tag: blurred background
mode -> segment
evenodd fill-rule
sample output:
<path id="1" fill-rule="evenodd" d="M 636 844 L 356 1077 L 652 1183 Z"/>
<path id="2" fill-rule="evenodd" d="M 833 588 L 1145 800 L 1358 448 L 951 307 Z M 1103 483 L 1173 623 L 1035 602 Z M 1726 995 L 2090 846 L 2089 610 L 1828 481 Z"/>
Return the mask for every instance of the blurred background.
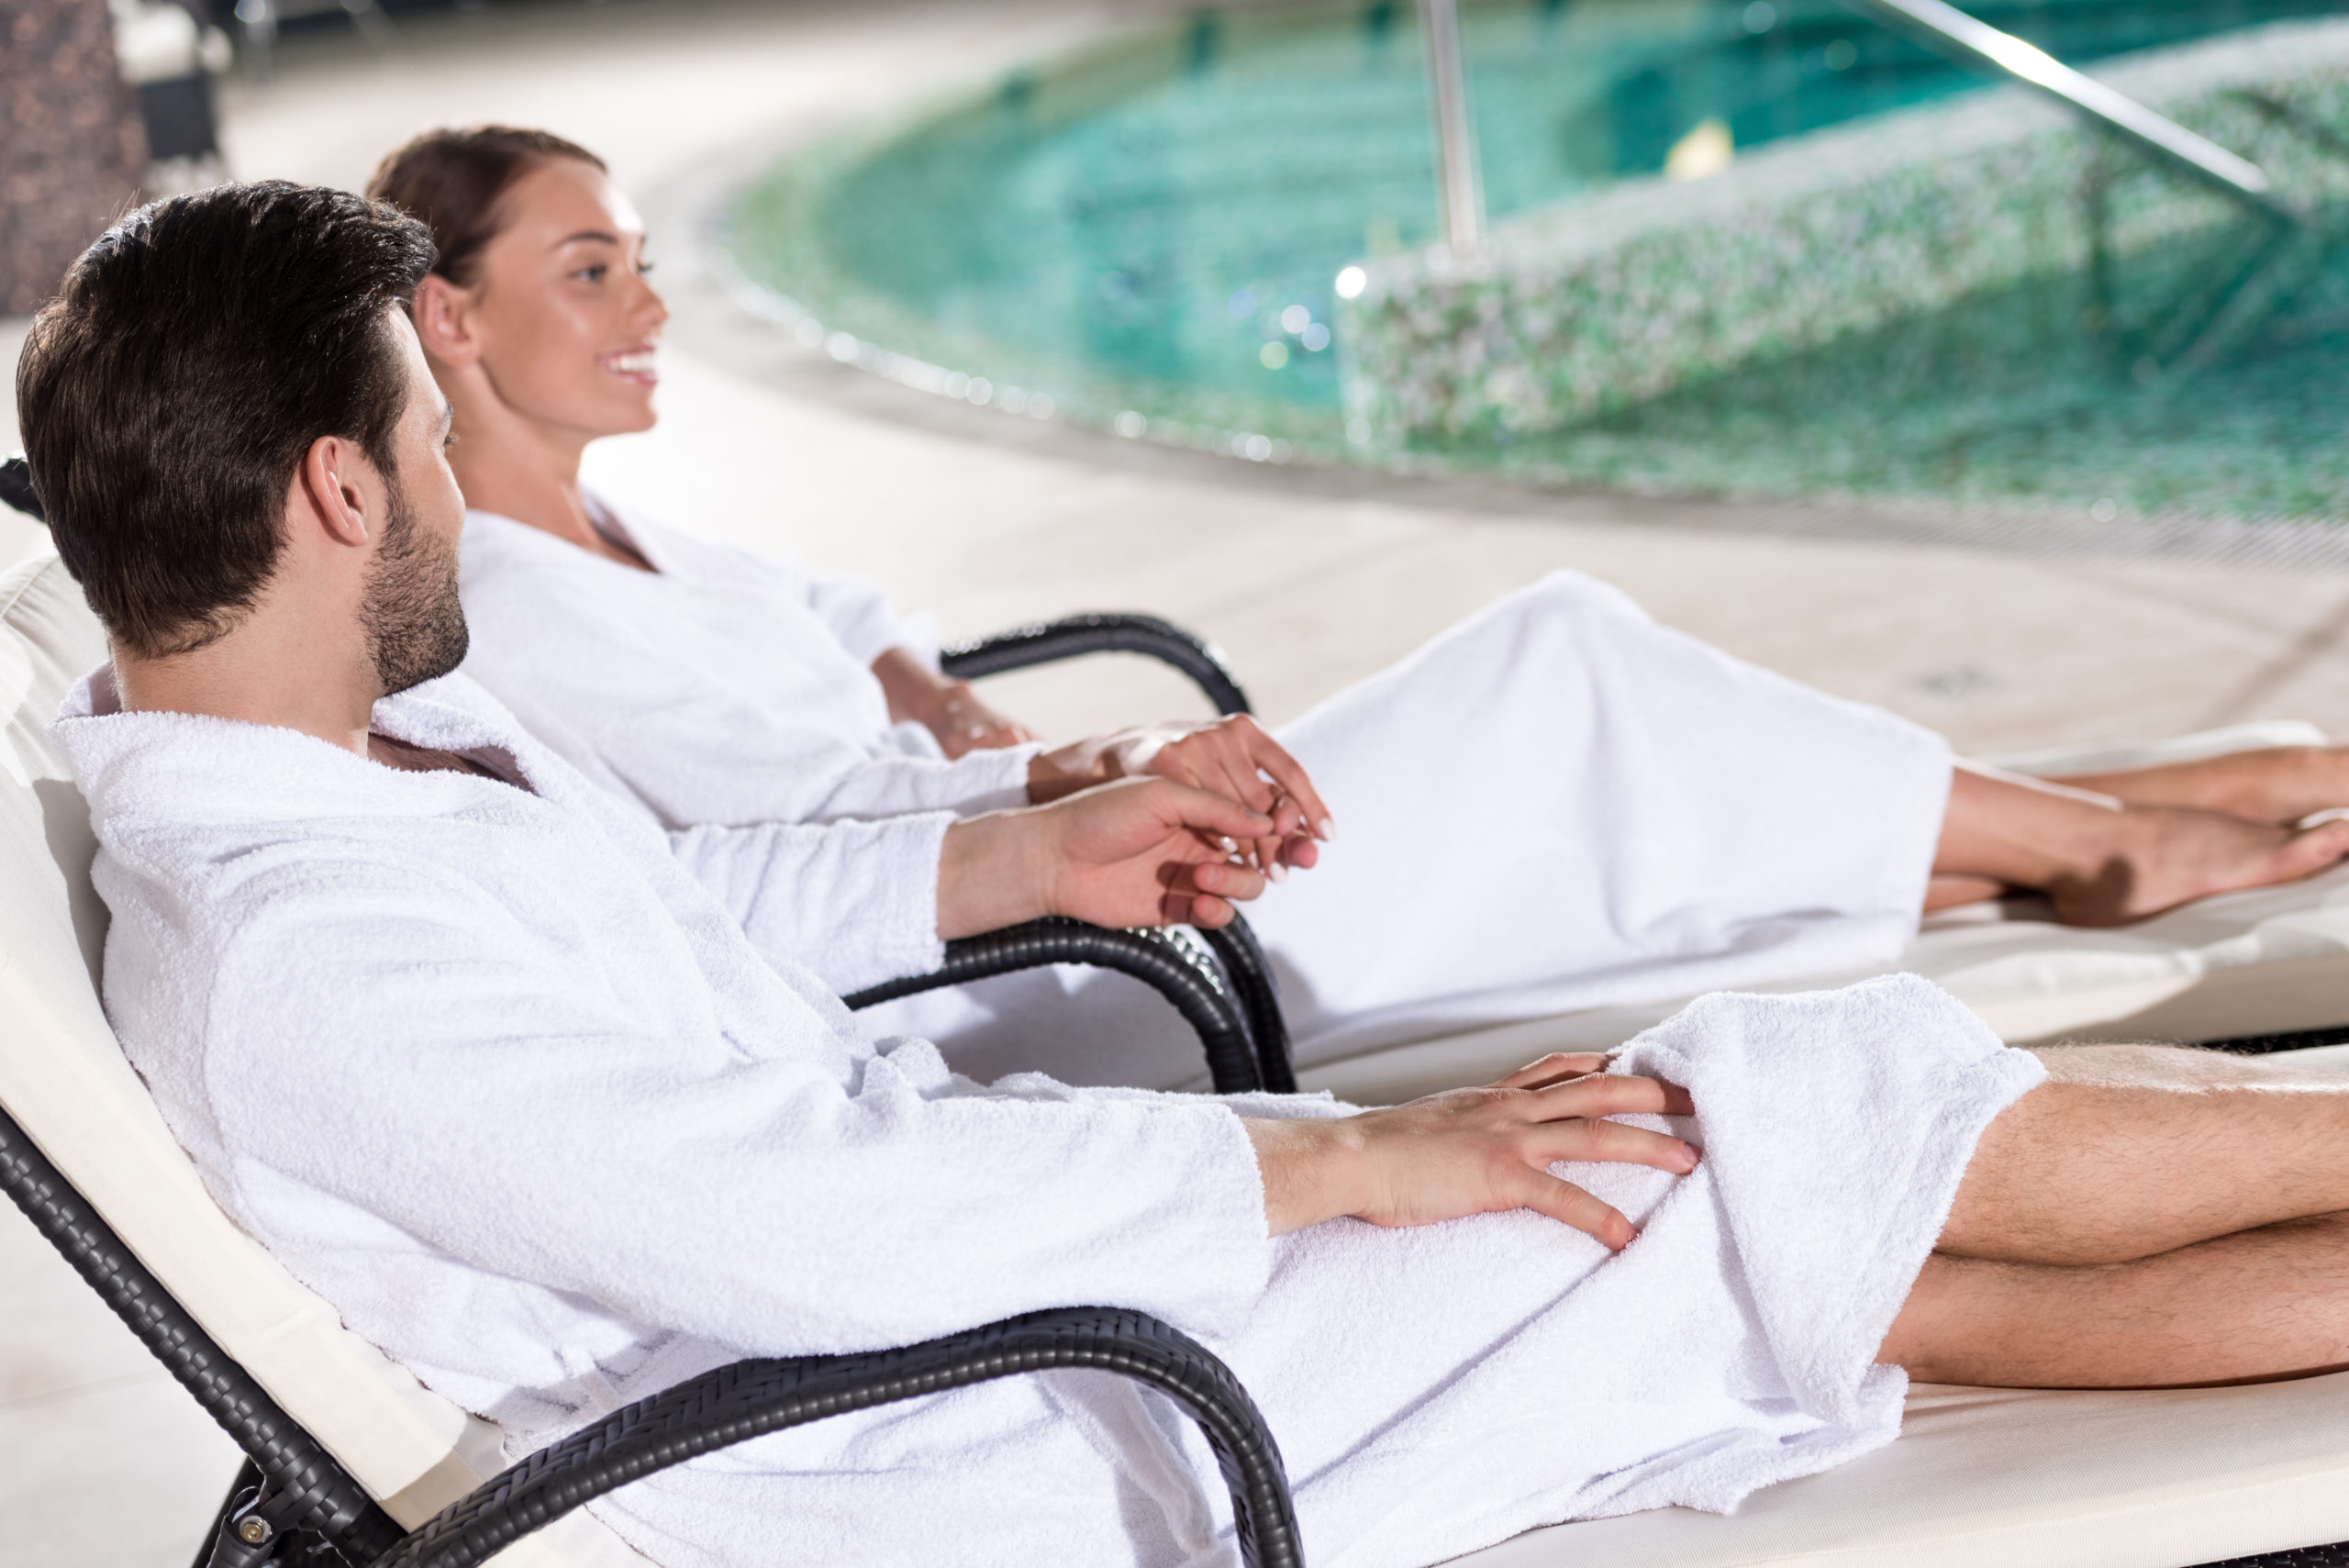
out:
<path id="1" fill-rule="evenodd" d="M 1460 0 L 1458 108 L 1445 135 L 1420 7 L 1408 0 L 1203 5 L 1188 0 L 0 0 L 0 352 L 12 365 L 29 317 L 73 256 L 131 202 L 231 177 L 361 185 L 384 150 L 426 126 L 493 120 L 546 127 L 598 150 L 646 213 L 672 319 L 662 352 L 662 427 L 594 450 L 593 480 L 670 525 L 873 577 L 955 637 L 1077 609 L 1148 609 L 1221 642 L 1267 717 L 1283 720 L 1541 573 L 1572 567 L 1616 582 L 1665 621 L 1804 681 L 1908 714 L 1976 752 L 2154 737 L 2243 720 L 2294 717 L 2349 733 L 2349 336 L 2332 210 L 2349 183 L 2349 25 L 2326 0 L 2002 0 L 1979 17 L 2125 89 L 2255 168 L 2276 199 L 2249 200 L 1838 0 Z M 233 1451 L 9 1212 L 0 1230 L 0 1563 L 150 1564 L 186 1557 L 236 1464 Z M 1198 705 L 1178 679 L 1139 662 L 1099 661 L 1002 679 L 997 706 L 1057 737 Z M 0 565 L 47 547 L 37 524 L 0 508 Z"/>

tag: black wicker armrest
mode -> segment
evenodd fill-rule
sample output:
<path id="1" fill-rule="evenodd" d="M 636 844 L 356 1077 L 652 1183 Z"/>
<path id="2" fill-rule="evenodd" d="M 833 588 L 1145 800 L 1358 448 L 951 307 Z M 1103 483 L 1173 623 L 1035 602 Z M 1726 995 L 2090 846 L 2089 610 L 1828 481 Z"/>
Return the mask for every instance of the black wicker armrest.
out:
<path id="1" fill-rule="evenodd" d="M 33 1143 L 11 1116 L 0 1110 L 0 1186 L 108 1307 L 247 1454 L 256 1474 L 240 1477 L 240 1488 L 257 1479 L 268 1491 L 256 1545 L 273 1546 L 277 1536 L 296 1530 L 326 1537 L 371 1557 L 398 1541 L 399 1528 L 313 1438 L 287 1415 L 249 1373 L 216 1343 Z M 246 1496 L 238 1512 L 257 1502 Z"/>
<path id="2" fill-rule="evenodd" d="M 1011 628 L 977 641 L 952 646 L 941 651 L 941 667 L 946 675 L 966 680 L 1086 654 L 1113 651 L 1135 653 L 1155 658 L 1182 671 L 1197 684 L 1222 715 L 1250 712 L 1248 699 L 1220 651 L 1211 643 L 1157 617 L 1135 613 L 1093 613 Z"/>
<path id="3" fill-rule="evenodd" d="M 1256 1052 L 1259 1087 L 1268 1092 L 1289 1094 L 1297 1092 L 1287 1029 L 1279 1006 L 1269 962 L 1245 919 L 1236 910 L 1230 922 L 1221 929 L 1199 930 L 1199 937 L 1215 956 L 1245 1016 Z"/>
<path id="4" fill-rule="evenodd" d="M 843 998 L 852 1010 L 989 976 L 1060 962 L 1085 964 L 1121 971 L 1156 988 L 1199 1034 L 1217 1093 L 1243 1093 L 1259 1087 L 1259 1043 L 1250 1028 L 1250 1008 L 1228 984 L 1214 956 L 1186 927 L 1132 930 L 1108 929 L 1058 916 L 948 942 L 945 964 L 932 973 L 884 983 Z"/>
<path id="5" fill-rule="evenodd" d="M 0 502 L 27 514 L 37 519 L 45 521 L 45 514 L 32 485 L 28 464 L 22 454 L 16 454 L 0 463 Z"/>
<path id="6" fill-rule="evenodd" d="M 1231 1492 L 1241 1561 L 1254 1568 L 1296 1568 L 1301 1562 L 1293 1503 L 1275 1441 L 1245 1390 L 1219 1359 L 1180 1332 L 1141 1312 L 1079 1307 L 1035 1312 L 913 1346 L 860 1354 L 737 1362 L 640 1402 L 524 1460 L 412 1533 L 370 1568 L 469 1568 L 596 1496 L 683 1462 L 784 1428 L 1015 1374 L 1057 1368 L 1090 1368 L 1133 1378 L 1172 1397 L 1201 1426 Z"/>

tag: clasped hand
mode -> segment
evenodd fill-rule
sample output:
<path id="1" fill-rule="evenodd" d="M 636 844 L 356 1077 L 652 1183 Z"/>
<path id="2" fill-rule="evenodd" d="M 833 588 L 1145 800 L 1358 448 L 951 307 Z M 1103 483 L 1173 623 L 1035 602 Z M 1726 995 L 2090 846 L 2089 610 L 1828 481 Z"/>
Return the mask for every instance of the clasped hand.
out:
<path id="1" fill-rule="evenodd" d="M 1278 881 L 1289 866 L 1306 870 L 1316 862 L 1316 840 L 1326 840 L 1334 829 L 1330 813 L 1304 768 L 1248 714 L 1203 722 L 1169 722 L 1119 729 L 1039 754 L 1030 764 L 1030 799 L 1045 804 L 1105 782 L 1150 775 L 1220 795 L 1273 819 L 1272 829 L 1241 846 L 1247 862 Z"/>
<path id="2" fill-rule="evenodd" d="M 1621 1249 L 1635 1236 L 1628 1218 L 1594 1195 L 1548 1171 L 1557 1162 L 1628 1162 L 1685 1175 L 1698 1163 L 1697 1150 L 1680 1139 L 1604 1118 L 1631 1114 L 1690 1115 L 1695 1110 L 1685 1090 L 1652 1078 L 1606 1073 L 1606 1058 L 1594 1053 L 1548 1056 L 1490 1085 L 1434 1095 L 1394 1107 L 1330 1119 L 1245 1119 L 1264 1183 L 1267 1225 L 1275 1235 L 1344 1216 L 1390 1227 L 1419 1226 L 1476 1214 L 1528 1207 Z"/>
<path id="3" fill-rule="evenodd" d="M 1332 827 L 1327 807 L 1302 767 L 1252 719 L 1243 715 L 1207 723 L 1136 727 L 1038 755 L 1030 768 L 1031 807 L 970 817 L 950 827 L 940 862 L 939 934 L 951 940 L 1053 913 L 1115 927 L 1187 923 L 1211 929 L 1230 923 L 1236 903 L 1252 899 L 1291 868 L 1310 869 Z"/>
<path id="4" fill-rule="evenodd" d="M 1252 899 L 1264 889 L 1265 875 L 1236 854 L 1238 841 L 1272 836 L 1275 819 L 1210 791 L 1152 778 L 1121 780 L 1037 806 L 970 817 L 949 827 L 940 862 L 937 929 L 950 940 L 1054 913 L 1115 928 L 1185 923 L 1212 929 L 1230 922 L 1234 902 Z"/>

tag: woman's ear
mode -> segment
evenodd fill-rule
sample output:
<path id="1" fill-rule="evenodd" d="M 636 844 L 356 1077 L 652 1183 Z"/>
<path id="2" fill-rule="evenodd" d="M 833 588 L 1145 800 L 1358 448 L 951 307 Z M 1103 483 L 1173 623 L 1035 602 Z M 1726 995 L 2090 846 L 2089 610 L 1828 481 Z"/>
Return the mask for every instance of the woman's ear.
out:
<path id="1" fill-rule="evenodd" d="M 478 361 L 482 350 L 474 330 L 472 293 L 436 273 L 426 276 L 417 289 L 411 313 L 420 342 L 435 366 L 459 370 L 469 369 Z"/>

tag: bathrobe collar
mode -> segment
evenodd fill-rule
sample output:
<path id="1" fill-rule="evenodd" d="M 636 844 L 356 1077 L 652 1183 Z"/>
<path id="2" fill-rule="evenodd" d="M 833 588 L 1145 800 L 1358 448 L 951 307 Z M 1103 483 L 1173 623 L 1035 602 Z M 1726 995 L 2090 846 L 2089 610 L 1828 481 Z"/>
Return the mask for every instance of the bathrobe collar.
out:
<path id="1" fill-rule="evenodd" d="M 529 791 L 472 773 L 395 770 L 293 728 L 180 712 L 122 710 L 110 662 L 83 678 L 68 695 L 50 732 L 66 752 L 100 830 L 121 815 L 144 816 L 167 800 L 175 813 L 224 821 L 349 815 L 353 809 L 392 817 L 434 817 L 562 803 L 590 789 L 528 737 L 496 700 L 462 674 L 449 675 L 378 701 L 370 718 L 373 730 L 418 747 L 459 753 L 488 753 L 529 784 Z M 171 772 L 170 789 L 154 789 L 161 768 Z"/>

